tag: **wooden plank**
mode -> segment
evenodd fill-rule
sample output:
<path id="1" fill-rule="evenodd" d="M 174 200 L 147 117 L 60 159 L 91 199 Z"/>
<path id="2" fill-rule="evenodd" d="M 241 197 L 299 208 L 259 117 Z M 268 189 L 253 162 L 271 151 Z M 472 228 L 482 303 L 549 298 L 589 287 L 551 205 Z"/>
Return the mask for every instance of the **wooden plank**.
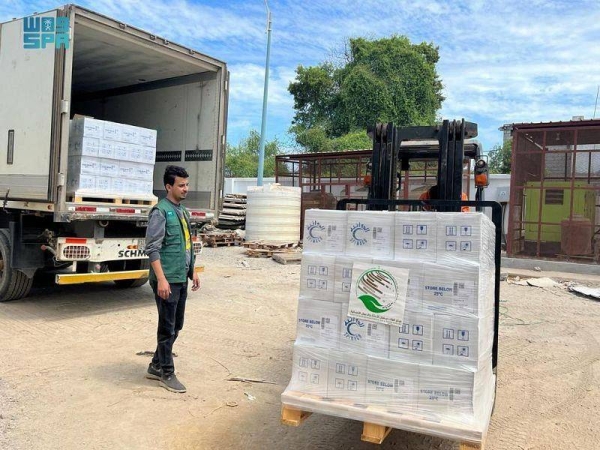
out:
<path id="1" fill-rule="evenodd" d="M 479 444 L 473 443 L 461 442 L 460 445 L 459 450 L 484 450 L 484 445 L 483 443 Z"/>
<path id="2" fill-rule="evenodd" d="M 297 253 L 293 253 L 289 252 L 291 253 L 277 253 L 272 256 L 272 259 L 277 262 L 281 264 L 285 265 L 290 262 L 300 262 L 302 259 L 302 253 L 298 252 Z"/>
<path id="3" fill-rule="evenodd" d="M 293 426 L 298 426 L 302 424 L 312 413 L 295 409 L 288 406 L 282 405 L 282 411 L 281 422 L 286 425 Z"/>
<path id="4" fill-rule="evenodd" d="M 381 444 L 389 434 L 393 428 L 381 425 L 365 422 L 364 421 L 363 432 L 360 439 L 363 441 L 377 444 Z"/>

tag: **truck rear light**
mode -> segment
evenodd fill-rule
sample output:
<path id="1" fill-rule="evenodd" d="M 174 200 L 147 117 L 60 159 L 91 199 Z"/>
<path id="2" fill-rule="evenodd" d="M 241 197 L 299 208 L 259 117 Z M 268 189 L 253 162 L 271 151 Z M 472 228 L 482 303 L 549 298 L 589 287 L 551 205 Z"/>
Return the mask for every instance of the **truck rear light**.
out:
<path id="1" fill-rule="evenodd" d="M 206 213 L 205 212 L 195 211 L 191 211 L 191 216 L 194 217 L 206 217 Z"/>
<path id="2" fill-rule="evenodd" d="M 63 248 L 63 255 L 64 259 L 71 260 L 85 260 L 90 259 L 91 255 L 91 249 L 84 245 L 68 245 Z"/>
<path id="3" fill-rule="evenodd" d="M 136 212 L 137 211 L 133 208 L 116 208 L 115 211 L 116 213 L 129 214 L 135 214 Z"/>
<path id="4" fill-rule="evenodd" d="M 88 206 L 77 206 L 76 208 L 75 206 L 75 211 L 80 212 L 96 212 L 97 208 L 96 207 Z"/>
<path id="5" fill-rule="evenodd" d="M 85 238 L 66 238 L 65 241 L 68 244 L 85 244 L 87 243 L 87 239 Z"/>

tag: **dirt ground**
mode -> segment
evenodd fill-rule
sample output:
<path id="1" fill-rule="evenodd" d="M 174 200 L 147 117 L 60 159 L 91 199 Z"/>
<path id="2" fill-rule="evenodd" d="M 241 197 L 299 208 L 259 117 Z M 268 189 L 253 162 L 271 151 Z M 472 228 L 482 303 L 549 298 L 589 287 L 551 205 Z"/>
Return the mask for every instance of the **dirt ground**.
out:
<path id="1" fill-rule="evenodd" d="M 154 350 L 156 313 L 150 287 L 119 291 L 110 284 L 34 290 L 28 299 L 0 304 L 0 449 L 21 450 L 82 449 L 372 449 L 378 446 L 360 442 L 362 423 L 314 414 L 298 429 L 280 425 L 280 395 L 289 381 L 295 326 L 300 265 L 280 265 L 269 259 L 246 258 L 241 247 L 205 249 L 201 291 L 189 295 L 185 326 L 175 346 L 177 375 L 188 386 L 187 394 L 171 394 L 143 376 L 150 358 L 136 353 Z M 486 450 L 600 448 L 600 302 L 572 294 L 561 288 L 539 288 L 511 285 L 503 281 L 497 399 L 486 445 Z M 380 449 L 458 449 L 455 442 L 394 429 Z M 231 376 L 270 380 L 276 384 L 254 384 L 226 381 Z"/>

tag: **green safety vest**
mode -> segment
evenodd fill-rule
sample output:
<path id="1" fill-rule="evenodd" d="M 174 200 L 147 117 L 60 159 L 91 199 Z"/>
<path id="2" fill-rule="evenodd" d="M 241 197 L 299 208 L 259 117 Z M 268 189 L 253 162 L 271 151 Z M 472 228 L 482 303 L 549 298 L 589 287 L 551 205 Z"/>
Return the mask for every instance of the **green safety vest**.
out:
<path id="1" fill-rule="evenodd" d="M 185 283 L 187 278 L 193 278 L 195 256 L 193 249 L 193 243 L 191 242 L 191 256 L 190 267 L 186 273 L 186 244 L 182 221 L 180 219 L 176 209 L 170 201 L 163 197 L 151 210 L 157 209 L 161 211 L 166 219 L 165 234 L 159 254 L 162 267 L 165 277 L 169 283 Z M 182 206 L 181 207 L 190 236 L 191 240 L 190 215 L 186 208 Z M 150 265 L 149 275 L 150 281 L 157 281 L 156 275 Z"/>

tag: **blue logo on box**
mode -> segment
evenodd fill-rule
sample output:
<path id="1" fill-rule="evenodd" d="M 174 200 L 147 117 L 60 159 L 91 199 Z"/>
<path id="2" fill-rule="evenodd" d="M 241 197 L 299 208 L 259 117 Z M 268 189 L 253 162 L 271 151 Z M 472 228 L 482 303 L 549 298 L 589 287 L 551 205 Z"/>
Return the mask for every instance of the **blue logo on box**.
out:
<path id="1" fill-rule="evenodd" d="M 31 16 L 23 19 L 23 45 L 24 49 L 44 49 L 48 46 L 54 46 L 57 50 L 62 46 L 67 50 L 69 47 L 69 31 L 70 25 L 68 17 L 61 17 Z"/>

